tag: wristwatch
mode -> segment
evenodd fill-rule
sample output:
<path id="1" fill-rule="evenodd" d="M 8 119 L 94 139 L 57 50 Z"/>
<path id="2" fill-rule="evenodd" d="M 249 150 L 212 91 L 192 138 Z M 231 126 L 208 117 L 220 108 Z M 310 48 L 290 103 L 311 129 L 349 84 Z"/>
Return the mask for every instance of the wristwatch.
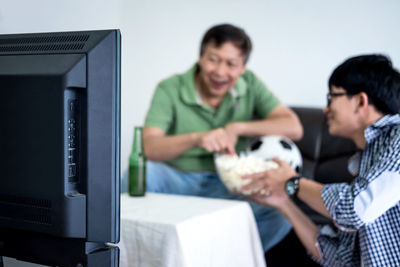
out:
<path id="1" fill-rule="evenodd" d="M 287 194 L 291 197 L 296 196 L 299 189 L 299 181 L 301 177 L 302 176 L 295 176 L 286 181 L 285 188 Z"/>

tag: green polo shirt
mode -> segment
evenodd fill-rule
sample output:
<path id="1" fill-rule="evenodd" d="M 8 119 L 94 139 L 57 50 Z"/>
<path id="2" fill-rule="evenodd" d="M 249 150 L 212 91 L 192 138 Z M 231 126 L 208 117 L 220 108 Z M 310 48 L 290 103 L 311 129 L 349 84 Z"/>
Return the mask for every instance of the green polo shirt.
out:
<path id="1" fill-rule="evenodd" d="M 145 120 L 145 126 L 151 126 L 161 128 L 168 135 L 176 135 L 201 131 L 207 131 L 222 127 L 231 122 L 246 121 L 251 121 L 254 117 L 262 118 L 266 117 L 280 102 L 251 71 L 246 70 L 244 74 L 239 77 L 234 87 L 225 97 L 217 109 L 214 109 L 204 104 L 199 101 L 196 93 L 194 80 L 197 67 L 196 63 L 192 68 L 185 73 L 172 76 L 159 84 L 154 94 L 150 107 Z M 170 165 L 182 171 L 192 171 L 196 172 L 205 171 L 215 171 L 213 159 L 213 154 L 203 149 L 196 147 L 176 158 L 166 162 Z M 236 152 L 245 150 L 249 144 L 249 138 L 244 137 L 240 137 L 236 145 Z"/>

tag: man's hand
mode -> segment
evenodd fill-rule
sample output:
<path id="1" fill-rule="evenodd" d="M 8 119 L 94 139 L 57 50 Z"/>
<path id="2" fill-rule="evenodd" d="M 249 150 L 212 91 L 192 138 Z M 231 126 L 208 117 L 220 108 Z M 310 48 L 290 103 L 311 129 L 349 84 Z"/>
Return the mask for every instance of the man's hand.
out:
<path id="1" fill-rule="evenodd" d="M 262 188 L 247 199 L 263 204 L 271 206 L 278 208 L 282 207 L 286 203 L 289 198 L 286 192 L 285 187 L 286 181 L 297 174 L 290 166 L 287 162 L 279 159 L 272 159 L 278 163 L 279 167 L 275 169 L 271 169 L 263 172 L 243 176 L 242 179 L 251 179 L 251 182 L 242 188 L 242 190 L 251 190 L 257 188 Z"/>
<path id="2" fill-rule="evenodd" d="M 201 137 L 199 141 L 199 145 L 198 146 L 210 152 L 226 152 L 232 155 L 236 154 L 235 153 L 235 143 L 224 128 L 217 128 L 219 129 L 212 130 L 204 133 Z"/>

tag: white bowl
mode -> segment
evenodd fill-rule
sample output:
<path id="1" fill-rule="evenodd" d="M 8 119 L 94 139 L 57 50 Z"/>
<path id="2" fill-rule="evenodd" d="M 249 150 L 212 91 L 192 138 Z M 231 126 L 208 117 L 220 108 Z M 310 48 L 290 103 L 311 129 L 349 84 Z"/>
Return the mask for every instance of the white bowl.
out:
<path id="1" fill-rule="evenodd" d="M 243 175 L 256 173 L 265 171 L 266 170 L 275 168 L 279 167 L 277 163 L 273 161 L 266 161 L 258 157 L 241 155 L 242 156 L 234 156 L 226 154 L 215 155 L 215 163 L 217 171 L 221 180 L 230 192 L 241 194 L 244 195 L 249 195 L 255 193 L 262 188 L 256 188 L 252 190 L 248 190 L 244 191 L 240 189 L 247 184 L 252 180 L 248 179 L 242 179 Z"/>

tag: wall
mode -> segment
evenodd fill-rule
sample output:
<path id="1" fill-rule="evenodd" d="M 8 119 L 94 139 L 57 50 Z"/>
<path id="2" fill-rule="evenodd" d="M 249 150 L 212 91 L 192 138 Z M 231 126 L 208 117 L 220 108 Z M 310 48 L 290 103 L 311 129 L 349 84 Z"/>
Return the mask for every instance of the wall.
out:
<path id="1" fill-rule="evenodd" d="M 200 39 L 205 31 L 211 26 L 218 23 L 227 22 L 243 27 L 251 37 L 254 44 L 254 49 L 248 65 L 276 94 L 284 103 L 292 105 L 304 105 L 322 107 L 325 103 L 327 78 L 334 67 L 348 57 L 356 54 L 380 52 L 390 55 L 396 67 L 400 67 L 400 15 L 400 1 L 394 0 L 377 1 L 369 0 L 342 0 L 330 1 L 308 0 L 304 1 L 290 0 L 275 1 L 267 0 L 166 0 L 118 0 L 114 1 L 98 0 L 77 1 L 21 0 L 10 1 L 0 0 L 0 33 L 101 29 L 106 28 L 120 28 L 123 36 L 122 68 L 122 172 L 126 175 L 129 154 L 131 150 L 133 127 L 142 124 L 155 86 L 162 79 L 174 73 L 183 72 L 197 60 Z"/>

